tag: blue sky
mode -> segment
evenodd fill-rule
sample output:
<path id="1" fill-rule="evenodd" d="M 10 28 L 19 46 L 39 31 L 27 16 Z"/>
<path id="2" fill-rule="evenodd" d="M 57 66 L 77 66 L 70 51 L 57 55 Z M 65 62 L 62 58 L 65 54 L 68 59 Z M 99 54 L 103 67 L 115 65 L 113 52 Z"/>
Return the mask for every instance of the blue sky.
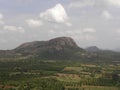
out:
<path id="1" fill-rule="evenodd" d="M 52 38 L 64 36 L 72 37 L 77 43 L 80 47 L 95 46 L 97 46 L 101 48 L 107 48 L 111 49 L 116 48 L 120 48 L 120 0 L 0 0 L 0 49 L 12 49 L 25 42 L 35 41 L 48 40 Z"/>

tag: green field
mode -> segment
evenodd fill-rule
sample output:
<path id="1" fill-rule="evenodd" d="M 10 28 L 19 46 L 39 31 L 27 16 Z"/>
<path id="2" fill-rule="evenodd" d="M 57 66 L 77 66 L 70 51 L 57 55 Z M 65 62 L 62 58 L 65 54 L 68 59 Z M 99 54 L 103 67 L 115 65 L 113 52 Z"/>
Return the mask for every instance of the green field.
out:
<path id="1" fill-rule="evenodd" d="M 119 77 L 120 71 L 120 64 L 118 63 L 113 64 L 111 63 L 92 63 L 76 61 L 77 62 L 69 61 L 58 61 L 52 60 L 48 61 L 31 59 L 32 60 L 28 60 L 4 61 L 0 61 L 0 90 L 120 90 L 120 75 Z"/>
<path id="2" fill-rule="evenodd" d="M 89 86 L 77 87 L 68 87 L 70 86 L 66 87 L 66 89 L 64 90 L 120 90 L 118 88 L 114 87 L 107 87 L 103 86 L 105 87 L 101 86 Z"/>

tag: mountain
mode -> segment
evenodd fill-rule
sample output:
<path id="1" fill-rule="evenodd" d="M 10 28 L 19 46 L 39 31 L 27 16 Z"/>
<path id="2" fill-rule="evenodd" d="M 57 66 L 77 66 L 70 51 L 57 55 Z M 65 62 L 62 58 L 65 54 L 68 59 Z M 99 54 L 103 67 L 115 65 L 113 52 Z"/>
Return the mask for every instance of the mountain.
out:
<path id="1" fill-rule="evenodd" d="M 120 52 L 120 48 L 117 48 L 113 49 L 113 51 L 118 52 Z"/>
<path id="2" fill-rule="evenodd" d="M 88 47 L 84 50 L 91 52 L 97 52 L 101 50 L 102 49 L 100 49 L 96 46 L 91 46 L 89 47 Z"/>
<path id="3" fill-rule="evenodd" d="M 42 59 L 70 59 L 73 55 L 75 53 L 79 51 L 83 52 L 85 51 L 81 48 L 79 48 L 73 39 L 69 37 L 57 37 L 59 38 L 55 38 L 47 41 L 36 41 L 25 43 L 12 50 L 15 54 L 23 56 L 32 57 L 38 57 Z"/>
<path id="4" fill-rule="evenodd" d="M 120 52 L 118 52 L 111 50 L 105 49 L 101 49 L 96 46 L 90 46 L 92 47 L 88 47 L 85 49 L 87 52 L 87 56 L 90 58 L 88 59 L 96 62 L 110 62 L 108 63 L 113 62 L 111 63 L 116 62 L 120 62 Z"/>
<path id="5" fill-rule="evenodd" d="M 14 57 L 15 54 L 14 53 L 12 50 L 0 50 L 0 58 L 6 57 L 4 58 L 10 57 Z"/>
<path id="6" fill-rule="evenodd" d="M 89 47 L 85 49 L 83 49 L 77 46 L 77 45 L 73 39 L 69 37 L 57 37 L 59 38 L 55 38 L 47 41 L 37 41 L 29 42 L 22 44 L 19 46 L 12 50 L 0 50 L 0 60 L 3 59 L 8 59 L 6 60 L 12 59 L 10 60 L 14 59 L 12 60 L 20 59 L 24 59 L 35 58 L 47 60 L 75 60 L 90 61 L 94 61 L 96 62 L 101 61 L 99 62 L 104 61 L 104 62 L 107 61 L 120 61 L 120 54 L 119 52 L 115 52 L 110 50 L 102 50 L 95 46 Z"/>

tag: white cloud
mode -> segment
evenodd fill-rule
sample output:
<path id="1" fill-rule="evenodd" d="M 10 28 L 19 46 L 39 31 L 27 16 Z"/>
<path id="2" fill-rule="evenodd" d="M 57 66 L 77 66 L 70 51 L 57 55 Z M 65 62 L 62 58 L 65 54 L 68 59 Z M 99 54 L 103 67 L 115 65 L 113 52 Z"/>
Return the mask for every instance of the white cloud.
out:
<path id="1" fill-rule="evenodd" d="M 77 40 L 84 42 L 93 42 L 97 40 L 97 37 L 92 35 L 86 34 L 85 35 L 83 34 L 79 35 L 74 35 L 73 37 Z"/>
<path id="2" fill-rule="evenodd" d="M 102 16 L 107 19 L 112 19 L 112 15 L 107 11 L 106 10 L 102 12 Z"/>
<path id="3" fill-rule="evenodd" d="M 42 25 L 43 25 L 42 21 L 39 20 L 29 19 L 25 21 L 27 22 L 25 23 L 27 23 L 29 27 L 38 27 Z"/>
<path id="4" fill-rule="evenodd" d="M 118 29 L 117 28 L 116 33 L 120 34 L 120 29 Z"/>
<path id="5" fill-rule="evenodd" d="M 120 0 L 103 0 L 106 2 L 110 5 L 118 7 L 120 7 Z"/>
<path id="6" fill-rule="evenodd" d="M 3 19 L 3 16 L 0 12 L 0 20 Z"/>
<path id="7" fill-rule="evenodd" d="M 81 29 L 73 30 L 68 30 L 63 33 L 65 33 L 69 35 L 83 35 L 84 36 L 89 34 L 90 36 L 92 33 L 96 33 L 96 30 L 93 28 L 85 28 Z"/>
<path id="8" fill-rule="evenodd" d="M 4 25 L 5 24 L 3 20 L 0 20 L 0 25 Z"/>
<path id="9" fill-rule="evenodd" d="M 120 7 L 120 0 L 73 0 L 69 5 L 70 8 L 82 8 L 90 6 L 99 6 L 103 8 L 105 6 L 109 6 Z"/>
<path id="10" fill-rule="evenodd" d="M 66 31 L 66 34 L 73 35 L 78 35 L 79 33 L 79 35 L 83 33 L 81 30 L 76 30 L 72 31 L 74 30 L 72 30 Z"/>
<path id="11" fill-rule="evenodd" d="M 71 26 L 73 25 L 69 22 L 67 22 L 66 24 L 67 26 Z"/>
<path id="12" fill-rule="evenodd" d="M 75 30 L 71 30 L 65 31 L 66 34 L 75 35 L 82 35 L 94 33 L 97 31 L 93 28 L 85 28 L 83 29 Z"/>
<path id="13" fill-rule="evenodd" d="M 3 13 L 2 15 L 0 12 L 0 25 L 3 25 L 4 23 L 3 19 L 4 19 Z"/>
<path id="14" fill-rule="evenodd" d="M 52 22 L 63 23 L 69 26 L 71 26 L 71 24 L 69 22 L 69 18 L 64 8 L 61 4 L 58 4 L 54 7 L 49 9 L 44 12 L 40 13 L 40 18 L 41 18 L 48 21 Z"/>
<path id="15" fill-rule="evenodd" d="M 88 6 L 92 6 L 96 3 L 95 2 L 94 0 L 79 0 L 81 1 L 78 0 L 77 1 L 71 2 L 69 6 L 71 8 L 82 8 Z"/>
<path id="16" fill-rule="evenodd" d="M 91 28 L 87 28 L 83 29 L 83 32 L 86 33 L 95 33 L 97 31 L 95 29 Z"/>
<path id="17" fill-rule="evenodd" d="M 12 31 L 13 32 L 17 32 L 24 33 L 25 31 L 23 27 L 19 27 L 6 25 L 2 28 L 5 30 Z"/>
<path id="18" fill-rule="evenodd" d="M 83 38 L 83 40 L 91 41 L 95 41 L 96 39 L 96 37 L 91 35 L 85 35 Z"/>
<path id="19" fill-rule="evenodd" d="M 0 42 L 3 43 L 7 43 L 7 40 L 3 39 L 4 38 L 0 38 Z"/>
<path id="20" fill-rule="evenodd" d="M 54 34 L 57 33 L 53 30 L 50 30 L 49 32 L 50 34 Z"/>
<path id="21" fill-rule="evenodd" d="M 74 37 L 80 40 L 81 41 L 95 41 L 97 39 L 95 35 L 96 31 L 94 28 L 82 28 L 84 29 L 73 30 L 69 30 L 64 32 L 66 35 Z"/>

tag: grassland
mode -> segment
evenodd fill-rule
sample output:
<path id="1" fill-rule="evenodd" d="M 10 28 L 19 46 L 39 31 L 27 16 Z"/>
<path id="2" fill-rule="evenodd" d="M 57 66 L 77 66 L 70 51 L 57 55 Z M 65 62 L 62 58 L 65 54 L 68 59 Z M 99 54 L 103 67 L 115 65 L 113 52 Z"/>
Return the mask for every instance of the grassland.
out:
<path id="1" fill-rule="evenodd" d="M 120 75 L 119 77 L 120 71 L 120 63 L 113 63 L 115 64 L 109 63 L 91 63 L 85 62 L 85 63 L 77 61 L 76 62 L 70 61 L 58 61 L 52 60 L 48 61 L 40 60 L 20 60 L 12 61 L 8 60 L 10 61 L 0 61 L 0 90 L 120 90 Z"/>

